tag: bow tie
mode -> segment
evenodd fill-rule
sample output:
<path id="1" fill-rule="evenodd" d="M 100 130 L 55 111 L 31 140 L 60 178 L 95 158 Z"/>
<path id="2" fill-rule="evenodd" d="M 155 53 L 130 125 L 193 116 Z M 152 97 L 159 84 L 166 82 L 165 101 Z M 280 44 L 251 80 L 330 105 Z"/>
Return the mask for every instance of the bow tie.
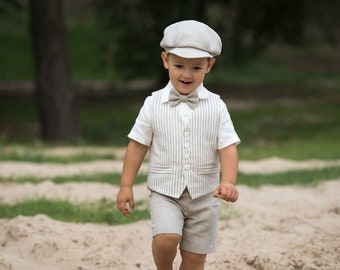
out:
<path id="1" fill-rule="evenodd" d="M 195 109 L 197 106 L 199 101 L 199 97 L 198 96 L 197 91 L 195 91 L 187 95 L 182 94 L 180 93 L 176 90 L 172 88 L 170 92 L 169 99 L 169 103 L 171 107 L 177 106 L 180 102 L 186 102 L 188 106 L 192 109 Z"/>

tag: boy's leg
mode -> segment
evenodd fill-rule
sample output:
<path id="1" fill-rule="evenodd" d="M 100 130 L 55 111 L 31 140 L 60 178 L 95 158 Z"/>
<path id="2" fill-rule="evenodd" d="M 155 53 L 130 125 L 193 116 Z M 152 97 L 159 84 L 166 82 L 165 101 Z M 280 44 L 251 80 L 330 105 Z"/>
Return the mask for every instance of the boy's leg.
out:
<path id="1" fill-rule="evenodd" d="M 177 249 L 181 236 L 177 234 L 157 234 L 153 239 L 152 246 L 152 250 L 155 263 L 158 270 L 172 270 L 173 261 L 176 255 L 177 251 Z"/>
<path id="2" fill-rule="evenodd" d="M 180 266 L 179 270 L 202 270 L 204 269 L 205 261 L 207 255 L 205 254 L 200 254 L 194 253 L 181 249 L 182 262 Z"/>
<path id="3" fill-rule="evenodd" d="M 173 261 L 176 255 L 179 243 L 181 239 L 182 229 L 184 221 L 183 215 L 176 199 L 154 192 L 152 192 L 150 196 L 150 209 L 152 224 L 152 233 L 153 237 L 152 246 L 153 257 L 158 270 L 172 270 Z"/>
<path id="4" fill-rule="evenodd" d="M 185 222 L 183 227 L 181 243 L 179 247 L 181 252 L 182 259 L 182 263 L 179 270 L 203 270 L 204 268 L 206 258 L 208 253 L 214 252 L 216 248 L 218 225 L 219 201 L 214 198 L 211 193 L 193 200 L 186 192 L 182 197 L 186 201 L 182 204 L 185 212 Z"/>

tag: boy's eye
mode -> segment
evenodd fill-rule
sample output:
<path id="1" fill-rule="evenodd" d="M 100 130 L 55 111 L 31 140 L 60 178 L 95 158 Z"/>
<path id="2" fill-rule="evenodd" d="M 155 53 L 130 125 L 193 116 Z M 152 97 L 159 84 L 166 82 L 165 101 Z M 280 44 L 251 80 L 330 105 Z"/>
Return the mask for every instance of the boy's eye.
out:
<path id="1" fill-rule="evenodd" d="M 195 70 L 201 70 L 203 68 L 199 66 L 192 68 Z"/>
<path id="2" fill-rule="evenodd" d="M 184 66 L 177 64 L 174 66 L 177 68 L 182 68 Z"/>

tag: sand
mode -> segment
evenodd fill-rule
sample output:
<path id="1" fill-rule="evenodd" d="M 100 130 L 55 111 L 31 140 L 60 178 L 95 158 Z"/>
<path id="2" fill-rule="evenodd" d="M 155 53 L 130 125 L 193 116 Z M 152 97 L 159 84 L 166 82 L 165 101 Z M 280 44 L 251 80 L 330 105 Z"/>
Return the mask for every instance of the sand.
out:
<path id="1" fill-rule="evenodd" d="M 219 226 L 218 251 L 207 257 L 206 270 L 216 270 L 237 269 L 241 270 L 254 269 L 262 270 L 289 269 L 314 270 L 319 269 L 340 270 L 340 178 L 322 183 L 315 187 L 282 187 L 266 186 L 256 189 L 239 185 L 240 199 L 234 204 L 221 202 L 221 218 Z M 0 219 L 0 269 L 29 270 L 86 270 L 115 269 L 119 270 L 148 269 L 155 269 L 151 254 L 151 236 L 150 221 L 140 221 L 129 225 L 111 226 L 100 224 L 79 224 L 56 221 L 43 214 L 32 217 L 19 216 L 10 220 Z M 0 173 L 1 177 L 18 177 L 24 175 L 36 175 L 47 179 L 39 184 L 9 182 L 0 184 L 0 201 L 7 203 L 16 203 L 26 199 L 42 197 L 53 199 L 66 199 L 73 202 L 96 201 L 103 198 L 114 199 L 118 188 L 107 184 L 93 183 L 75 183 L 55 184 L 47 178 L 57 175 L 67 175 L 79 173 L 91 173 L 103 170 L 110 171 L 120 170 L 120 162 L 96 161 L 87 163 L 63 165 L 57 164 L 36 164 L 16 162 L 0 162 Z M 240 171 L 247 173 L 265 173 L 339 165 L 339 161 L 329 162 L 313 160 L 300 162 L 273 158 L 255 162 L 240 161 Z M 148 192 L 144 184 L 134 187 L 135 200 L 147 200 Z M 180 257 L 176 256 L 174 269 L 178 269 Z"/>

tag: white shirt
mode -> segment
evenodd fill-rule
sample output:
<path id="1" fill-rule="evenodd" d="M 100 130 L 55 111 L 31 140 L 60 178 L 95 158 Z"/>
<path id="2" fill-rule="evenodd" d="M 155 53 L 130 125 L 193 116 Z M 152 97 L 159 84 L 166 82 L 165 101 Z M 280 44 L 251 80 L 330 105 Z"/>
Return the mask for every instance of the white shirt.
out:
<path id="1" fill-rule="evenodd" d="M 152 113 L 152 101 L 151 103 L 152 96 L 147 97 L 141 110 L 132 129 L 128 135 L 129 138 L 134 140 L 140 143 L 145 145 L 150 146 L 152 139 L 151 117 Z M 219 107 L 221 113 L 218 137 L 218 149 L 221 149 L 235 143 L 235 144 L 239 144 L 240 140 L 235 130 L 225 103 L 221 100 Z M 175 107 L 179 111 L 181 118 L 184 123 L 188 123 L 191 116 L 194 111 L 184 102 L 182 102 Z M 164 103 L 169 102 L 169 95 L 170 91 L 173 87 L 170 81 L 163 90 L 161 102 Z M 204 99 L 208 98 L 208 91 L 202 84 L 196 89 L 199 99 Z"/>
<path id="2" fill-rule="evenodd" d="M 235 131 L 226 106 L 219 96 L 210 92 L 201 85 L 196 91 L 200 100 L 198 106 L 193 110 L 183 102 L 174 107 L 169 107 L 169 93 L 173 86 L 169 83 L 166 87 L 153 93 L 153 95 L 147 98 L 128 137 L 140 143 L 150 147 L 149 171 L 147 183 L 149 189 L 171 197 L 179 198 L 186 187 L 192 198 L 197 198 L 211 192 L 217 187 L 219 180 L 218 150 L 233 144 L 237 144 L 241 141 Z"/>

